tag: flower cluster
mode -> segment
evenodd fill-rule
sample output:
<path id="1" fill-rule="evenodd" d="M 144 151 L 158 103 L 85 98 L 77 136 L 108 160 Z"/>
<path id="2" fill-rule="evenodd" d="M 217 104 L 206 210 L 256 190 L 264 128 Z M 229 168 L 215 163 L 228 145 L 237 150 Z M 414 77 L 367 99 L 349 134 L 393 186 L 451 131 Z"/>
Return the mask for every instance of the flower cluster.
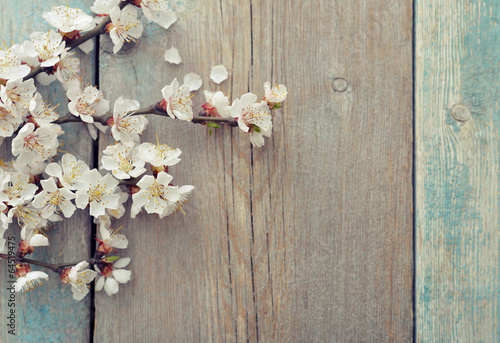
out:
<path id="1" fill-rule="evenodd" d="M 248 92 L 232 102 L 220 91 L 214 93 L 205 91 L 206 102 L 200 115 L 194 116 L 192 98 L 203 82 L 200 76 L 194 73 L 185 74 L 183 85 L 176 78 L 161 90 L 162 100 L 142 110 L 138 101 L 120 97 L 112 105 L 98 87 L 85 83 L 80 74 L 80 63 L 73 49 L 78 47 L 87 53 L 94 48 L 91 38 L 99 34 L 108 34 L 114 44 L 113 52 L 118 53 L 124 44 L 137 41 L 142 35 L 143 25 L 138 16 L 139 7 L 143 11 L 144 17 L 167 29 L 178 19 L 170 8 L 166 0 L 95 0 L 91 10 L 96 14 L 94 18 L 82 10 L 65 6 L 56 6 L 42 16 L 54 28 L 45 32 L 32 32 L 29 40 L 0 51 L 0 143 L 11 136 L 12 161 L 0 163 L 0 257 L 5 258 L 5 231 L 17 224 L 20 228 L 21 241 L 16 255 L 16 291 L 27 292 L 41 285 L 50 276 L 40 271 L 32 271 L 32 264 L 48 268 L 58 273 L 62 283 L 71 285 L 74 299 L 81 301 L 89 291 L 89 284 L 96 279 L 96 291 L 104 290 L 109 296 L 118 293 L 119 285 L 129 282 L 132 273 L 127 268 L 130 258 L 116 256 L 117 249 L 126 249 L 129 243 L 125 236 L 112 229 L 112 221 L 120 218 L 130 209 L 130 217 L 134 218 L 142 212 L 158 215 L 160 219 L 180 211 L 185 214 L 184 207 L 195 187 L 191 185 L 174 185 L 170 169 L 180 162 L 181 150 L 160 142 L 157 137 L 156 143 L 142 142 L 140 137 L 149 124 L 145 114 L 154 114 L 188 122 L 206 124 L 210 130 L 220 127 L 217 122 L 238 126 L 244 133 L 249 133 L 251 144 L 259 147 L 264 145 L 264 136 L 270 137 L 272 129 L 271 109 L 280 108 L 287 95 L 286 87 L 282 85 L 271 86 L 269 82 L 264 83 L 264 97 L 259 101 L 257 95 Z M 37 248 L 49 245 L 48 230 L 56 222 L 72 217 L 77 210 L 87 210 L 99 228 L 95 255 L 78 263 L 55 265 L 25 259 Z M 99 166 L 90 166 L 71 153 L 61 154 L 59 137 L 63 134 L 63 125 L 68 122 L 79 122 L 87 128 L 91 137 L 95 140 L 100 132 L 111 135 L 115 142 L 103 150 Z M 35 85 L 35 78 L 39 85 L 46 85 L 56 80 L 62 83 L 68 100 L 68 114 L 60 116 L 56 107 L 46 103 Z M 217 85 L 228 78 L 228 71 L 223 65 L 212 67 L 211 78 Z M 174 64 L 182 61 L 176 48 L 164 56 Z"/>

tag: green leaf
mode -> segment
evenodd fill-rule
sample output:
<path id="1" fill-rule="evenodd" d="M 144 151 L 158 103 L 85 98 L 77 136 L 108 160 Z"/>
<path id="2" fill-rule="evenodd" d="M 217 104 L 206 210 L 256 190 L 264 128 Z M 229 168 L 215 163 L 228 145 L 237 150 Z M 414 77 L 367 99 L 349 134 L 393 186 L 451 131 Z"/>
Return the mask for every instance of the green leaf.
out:
<path id="1" fill-rule="evenodd" d="M 208 127 L 213 128 L 220 128 L 220 126 L 214 122 L 208 122 L 207 125 Z"/>
<path id="2" fill-rule="evenodd" d="M 103 261 L 107 263 L 111 263 L 118 260 L 119 259 L 121 258 L 118 256 L 109 256 L 103 259 Z"/>
<path id="3" fill-rule="evenodd" d="M 211 128 L 209 128 L 209 136 L 213 135 L 211 134 L 213 133 Z"/>
<path id="4" fill-rule="evenodd" d="M 252 126 L 252 130 L 259 133 L 261 132 L 261 129 L 257 126 L 253 125 L 255 126 Z"/>
<path id="5" fill-rule="evenodd" d="M 276 109 L 278 109 L 282 107 L 282 104 L 281 103 L 277 103 L 273 106 L 273 110 Z"/>

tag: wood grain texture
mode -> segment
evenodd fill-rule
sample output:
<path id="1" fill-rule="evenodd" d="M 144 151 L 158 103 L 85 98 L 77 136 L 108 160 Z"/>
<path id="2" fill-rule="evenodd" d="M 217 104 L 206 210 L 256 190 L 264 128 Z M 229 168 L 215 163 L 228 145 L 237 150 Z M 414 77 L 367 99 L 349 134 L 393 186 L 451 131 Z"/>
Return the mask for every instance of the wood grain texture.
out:
<path id="1" fill-rule="evenodd" d="M 499 311 L 498 306 L 500 290 L 499 257 L 500 144 L 498 132 L 500 125 L 499 99 L 500 95 L 500 29 L 498 25 L 500 10 L 499 1 L 418 0 L 416 4 L 416 94 L 417 188 L 416 199 L 417 221 L 416 229 L 417 249 L 417 341 L 422 342 L 496 342 L 500 340 Z"/>
<path id="2" fill-rule="evenodd" d="M 205 90 L 222 90 L 235 98 L 249 91 L 262 95 L 262 84 L 267 80 L 286 84 L 291 94 L 282 109 L 275 112 L 273 136 L 262 149 L 252 149 L 248 137 L 236 129 L 224 128 L 209 136 L 205 127 L 152 116 L 144 141 L 161 141 L 183 150 L 182 161 L 170 170 L 176 184 L 195 184 L 194 195 L 184 207 L 186 217 L 179 213 L 164 220 L 143 213 L 134 220 L 124 218 L 115 224 L 130 240 L 129 248 L 120 255 L 132 257 L 133 279 L 111 298 L 103 293 L 96 294 L 95 342 L 235 342 L 411 341 L 413 325 L 412 308 L 412 9 L 411 2 L 376 1 L 220 1 L 204 0 L 177 2 L 178 22 L 168 31 L 149 24 L 138 44 L 124 47 L 123 52 L 113 55 L 110 39 L 101 40 L 100 77 L 102 90 L 112 102 L 120 96 L 139 99 L 143 108 L 161 98 L 160 88 L 191 71 L 202 75 Z M 230 70 L 230 78 L 218 87 L 209 80 L 210 67 L 222 63 Z M 179 50 L 184 62 L 177 66 L 164 63 L 163 52 L 173 45 Z M 200 90 L 194 98 L 198 110 L 203 101 Z M 112 141 L 109 135 L 101 139 L 101 150 Z"/>
<path id="3" fill-rule="evenodd" d="M 3 259 L 0 265 L 0 279 L 1 283 L 0 300 L 0 342 L 82 342 L 89 341 L 90 323 L 90 300 L 88 296 L 80 302 L 73 300 L 71 286 L 60 283 L 59 276 L 51 271 L 34 266 L 33 270 L 44 270 L 49 276 L 49 281 L 33 291 L 26 294 L 18 293 L 16 299 L 16 337 L 9 335 L 6 329 L 8 311 L 7 302 L 8 296 L 7 285 L 7 265 Z M 90 256 L 91 229 L 88 211 L 77 210 L 72 218 L 56 224 L 54 228 L 48 232 L 50 246 L 39 248 L 33 255 L 34 259 L 53 263 L 70 262 L 86 259 Z M 3 1 L 0 7 L 0 37 L 10 46 L 10 42 L 19 43 L 29 38 L 31 32 L 48 30 L 50 27 L 41 16 L 43 12 L 49 10 L 55 5 L 60 5 L 62 1 L 52 0 L 35 1 L 19 0 L 17 1 Z M 64 144 L 61 149 L 70 152 L 90 165 L 93 161 L 93 144 L 86 128 L 79 124 L 65 124 L 62 129 L 66 132 L 61 138 Z M 61 104 L 58 108 L 58 113 L 64 116 L 67 112 L 67 99 L 63 87 L 56 81 L 52 87 L 39 86 L 39 90 L 45 100 L 54 105 Z M 94 82 L 94 54 L 87 55 L 77 52 L 81 59 L 81 69 L 84 73 L 86 82 Z M 1 156 L 4 160 L 10 160 L 11 140 L 5 140 L 0 148 Z M 20 242 L 18 226 L 12 224 L 4 236 L 16 236 L 16 243 Z M 94 1 L 88 0 L 71 1 L 67 4 L 87 9 Z"/>

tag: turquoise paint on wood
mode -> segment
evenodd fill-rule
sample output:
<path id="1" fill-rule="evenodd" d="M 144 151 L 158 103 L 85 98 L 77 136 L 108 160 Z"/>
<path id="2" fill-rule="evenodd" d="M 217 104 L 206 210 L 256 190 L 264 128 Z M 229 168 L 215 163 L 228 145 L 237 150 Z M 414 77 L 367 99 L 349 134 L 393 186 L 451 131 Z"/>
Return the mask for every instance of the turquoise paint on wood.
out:
<path id="1" fill-rule="evenodd" d="M 6 288 L 7 267 L 3 260 L 0 266 L 0 342 L 84 342 L 89 340 L 90 301 L 89 296 L 79 303 L 72 298 L 71 286 L 60 283 L 57 275 L 51 271 L 44 270 L 49 276 L 49 281 L 30 293 L 16 295 L 16 337 L 7 334 L 6 319 L 9 309 L 6 304 L 8 294 Z M 76 215 L 70 219 L 58 224 L 49 233 L 50 247 L 40 248 L 34 253 L 33 258 L 49 262 L 68 262 L 88 258 L 90 251 L 90 220 L 87 211 L 77 210 Z M 21 1 L 3 1 L 0 10 L 0 38 L 11 46 L 10 42 L 19 43 L 28 38 L 31 32 L 48 30 L 50 27 L 41 16 L 44 10 L 48 10 L 55 5 L 65 5 L 66 1 L 49 0 L 37 1 L 19 0 Z M 64 143 L 63 149 L 92 164 L 92 143 L 86 128 L 79 124 L 65 124 L 63 129 L 66 133 L 61 137 Z M 58 110 L 60 115 L 67 114 L 67 100 L 63 87 L 56 82 L 51 87 L 38 87 L 45 100 L 54 105 L 60 103 Z M 81 59 L 81 68 L 86 74 L 86 80 L 90 83 L 94 83 L 94 54 L 87 55 L 77 52 Z M 93 0 L 70 1 L 68 5 L 82 8 L 87 11 Z M 2 158 L 10 159 L 10 140 L 6 140 L 0 148 Z M 12 224 L 5 236 L 14 235 L 19 243 L 19 229 Z M 43 270 L 37 266 L 32 270 Z"/>
<path id="2" fill-rule="evenodd" d="M 417 311 L 417 340 L 423 342 L 496 342 L 500 340 L 499 312 L 498 308 L 500 289 L 499 231 L 500 227 L 500 143 L 498 133 L 500 126 L 499 100 L 500 96 L 500 28 L 498 24 L 500 10 L 499 1 L 418 0 L 416 4 L 416 150 L 417 155 L 416 178 L 416 222 L 417 283 L 416 287 Z M 457 112 L 461 105 L 466 107 L 465 112 Z"/>

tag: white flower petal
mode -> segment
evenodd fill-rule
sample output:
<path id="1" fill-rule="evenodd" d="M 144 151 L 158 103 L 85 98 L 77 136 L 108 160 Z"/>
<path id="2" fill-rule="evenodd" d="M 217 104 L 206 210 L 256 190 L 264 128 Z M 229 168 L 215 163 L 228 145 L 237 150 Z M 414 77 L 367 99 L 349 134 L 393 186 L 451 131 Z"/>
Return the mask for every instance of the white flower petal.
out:
<path id="1" fill-rule="evenodd" d="M 202 85 L 202 80 L 200 76 L 198 74 L 194 73 L 189 73 L 184 76 L 184 84 L 190 88 L 190 91 L 195 91 L 199 89 Z"/>
<path id="2" fill-rule="evenodd" d="M 179 64 L 183 61 L 182 60 L 178 51 L 175 47 L 173 47 L 171 48 L 165 52 L 164 57 L 165 61 L 166 61 L 173 64 Z"/>
<path id="3" fill-rule="evenodd" d="M 226 68 L 222 65 L 212 66 L 210 77 L 216 84 L 219 84 L 228 78 L 228 72 Z"/>

